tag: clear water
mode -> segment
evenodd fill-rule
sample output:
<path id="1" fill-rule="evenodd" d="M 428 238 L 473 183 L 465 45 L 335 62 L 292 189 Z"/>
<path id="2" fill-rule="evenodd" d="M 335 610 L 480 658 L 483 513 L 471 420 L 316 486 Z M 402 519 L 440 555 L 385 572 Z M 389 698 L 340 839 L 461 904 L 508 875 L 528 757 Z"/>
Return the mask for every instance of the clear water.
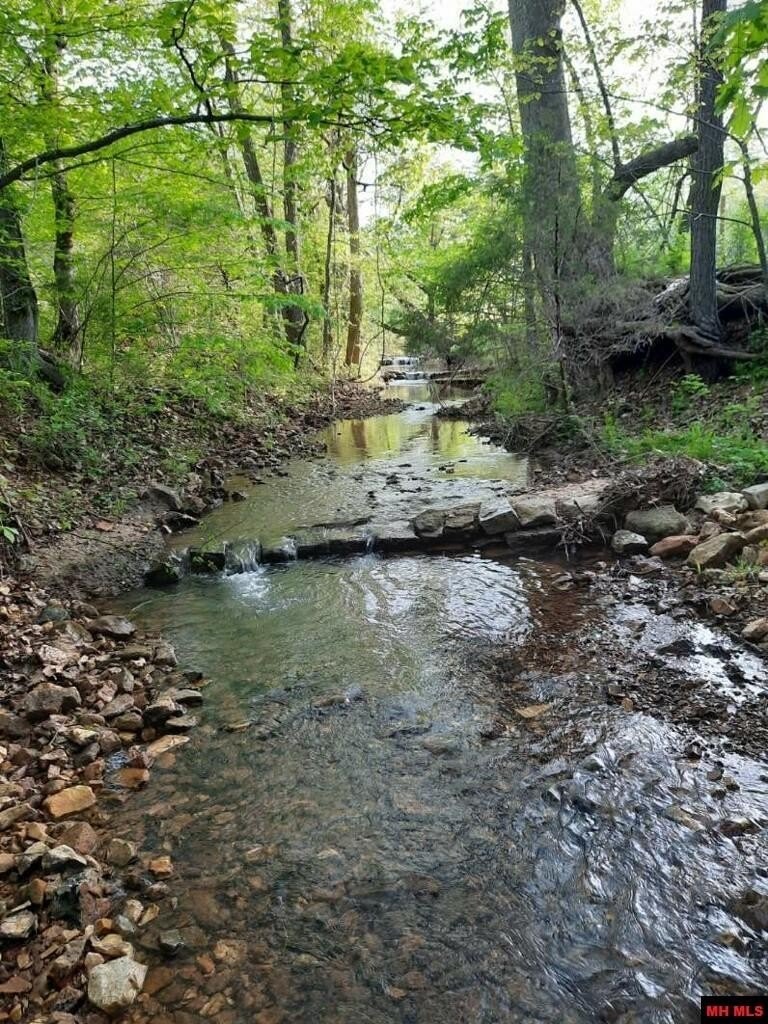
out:
<path id="1" fill-rule="evenodd" d="M 137 1021 L 238 1024 L 498 1024 L 502 1022 L 696 1022 L 701 991 L 759 991 L 768 988 L 765 946 L 734 903 L 747 891 L 766 886 L 766 776 L 755 762 L 732 756 L 725 767 L 741 787 L 724 798 L 713 793 L 705 762 L 685 758 L 686 737 L 658 721 L 606 704 L 600 672 L 581 655 L 579 636 L 614 627 L 587 591 L 560 592 L 555 581 L 561 566 L 474 556 L 366 557 L 265 567 L 241 576 L 187 580 L 173 592 L 132 594 L 125 605 L 134 617 L 174 641 L 184 666 L 202 670 L 210 680 L 202 723 L 189 744 L 154 767 L 151 785 L 116 814 L 115 827 L 140 841 L 145 853 L 170 853 L 176 868 L 158 920 L 143 932 L 144 957 L 163 965 L 154 943 L 160 930 L 179 927 L 187 947 L 131 1016 Z M 512 487 L 520 478 L 520 462 L 475 440 L 455 421 L 434 423 L 429 408 L 378 420 L 338 425 L 329 435 L 326 461 L 298 465 L 219 517 L 218 527 L 252 536 L 268 528 L 359 513 L 372 476 L 398 471 L 408 488 L 418 478 L 440 495 L 445 487 Z M 750 815 L 760 825 L 757 833 L 734 840 L 714 828 L 725 813 Z M 448 481 L 438 466 L 465 456 L 472 475 Z M 701 830 L 668 816 L 676 806 L 686 808 Z M 405 496 L 381 491 L 382 504 L 400 511 Z M 632 654 L 616 613 L 617 644 Z"/>

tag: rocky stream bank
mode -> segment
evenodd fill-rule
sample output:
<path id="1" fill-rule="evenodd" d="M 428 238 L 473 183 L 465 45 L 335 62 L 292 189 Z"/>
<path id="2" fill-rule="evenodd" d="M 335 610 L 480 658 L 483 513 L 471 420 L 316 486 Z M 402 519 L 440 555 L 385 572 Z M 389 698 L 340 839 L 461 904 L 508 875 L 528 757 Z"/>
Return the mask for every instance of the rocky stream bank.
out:
<path id="1" fill-rule="evenodd" d="M 173 771 L 204 698 L 206 681 L 198 672 L 180 671 L 172 646 L 161 637 L 142 634 L 130 620 L 21 577 L 7 577 L 0 587 L 3 679 L 0 727 L 0 1020 L 98 1024 L 126 1013 L 126 1019 L 191 1024 L 211 1019 L 277 1024 L 288 1020 L 280 1004 L 289 1003 L 276 946 L 253 950 L 227 934 L 228 914 L 210 912 L 211 940 L 206 941 L 206 904 L 192 908 L 193 929 L 172 926 L 176 904 L 187 909 L 170 848 L 149 830 L 115 830 L 113 823 L 134 795 Z M 558 626 L 540 629 L 518 650 L 496 649 L 487 656 L 500 710 L 480 729 L 480 743 L 492 743 L 517 733 L 509 723 L 523 723 L 522 746 L 545 741 L 547 715 L 559 716 L 542 680 L 556 666 L 611 709 L 629 715 L 640 712 L 690 731 L 684 758 L 707 764 L 707 813 L 684 802 L 667 804 L 667 818 L 695 832 L 709 831 L 751 844 L 766 826 L 752 807 L 739 804 L 739 785 L 725 762 L 730 755 L 763 757 L 768 732 L 764 716 L 754 714 L 759 664 L 768 649 L 768 484 L 711 496 L 697 493 L 697 467 L 679 465 L 616 479 L 598 478 L 531 493 L 515 486 L 477 502 L 422 504 L 422 495 L 409 498 L 412 516 L 388 520 L 374 510 L 353 524 L 325 524 L 273 543 L 197 548 L 149 567 L 149 581 L 170 589 L 186 570 L 202 576 L 241 571 L 332 556 L 480 554 L 484 558 L 545 556 L 561 563 L 546 576 Z M 208 506 L 239 499 L 223 476 L 210 476 L 203 498 L 194 480 L 181 494 L 156 481 L 147 491 L 158 539 L 204 514 Z M 276 695 L 277 712 L 221 724 L 224 735 L 279 738 L 289 695 Z M 746 891 L 739 914 L 745 930 L 731 939 L 751 950 L 767 923 L 768 896 Z M 619 610 L 610 630 L 570 621 L 567 606 L 571 593 L 582 605 L 596 599 Z M 426 967 L 412 967 L 383 992 L 392 1005 L 406 1005 L 426 984 Z M 307 710 L 317 716 L 345 712 L 367 696 L 346 690 L 312 699 Z M 160 783 L 165 797 L 157 806 L 178 835 L 208 809 L 173 809 L 173 788 Z M 244 987 L 250 1003 L 238 1004 L 241 972 L 253 952 L 270 994 Z M 360 900 L 360 881 L 335 883 L 309 905 Z M 428 876 L 414 875 L 407 890 L 416 900 L 437 898 L 440 886 Z M 433 758 L 455 755 L 457 742 L 427 735 L 422 743 Z M 262 845 L 245 852 L 246 864 L 261 865 L 276 852 Z M 707 658 L 724 674 L 726 687 L 706 686 Z M 248 876 L 255 895 L 266 901 L 266 871 Z M 130 581 L 148 562 L 147 548 L 131 555 Z M 417 944 L 398 953 L 404 964 L 418 961 Z M 706 631 L 714 620 L 733 638 L 727 642 Z M 232 896 L 232 921 L 242 913 L 242 896 Z M 561 727 L 567 737 L 570 727 L 564 702 Z M 266 464 L 281 472 L 278 456 Z M 58 581 L 74 579 L 69 568 Z"/>

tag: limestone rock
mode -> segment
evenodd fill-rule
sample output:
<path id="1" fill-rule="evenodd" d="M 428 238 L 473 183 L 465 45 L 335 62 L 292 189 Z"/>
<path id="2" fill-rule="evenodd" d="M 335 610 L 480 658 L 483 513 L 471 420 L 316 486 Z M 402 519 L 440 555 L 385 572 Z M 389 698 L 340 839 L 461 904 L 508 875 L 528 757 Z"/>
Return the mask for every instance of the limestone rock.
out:
<path id="1" fill-rule="evenodd" d="M 628 555 L 641 554 L 646 552 L 648 548 L 648 543 L 645 537 L 639 534 L 626 530 L 619 530 L 614 533 L 611 542 L 611 546 L 614 552 L 620 555 Z"/>
<path id="2" fill-rule="evenodd" d="M 734 557 L 740 553 L 744 546 L 744 539 L 739 533 L 722 533 L 696 546 L 688 556 L 687 563 L 698 570 L 721 567 Z"/>
<path id="3" fill-rule="evenodd" d="M 90 972 L 88 978 L 88 997 L 91 1003 L 112 1017 L 132 1005 L 143 986 L 148 967 L 135 961 L 130 956 L 123 956 L 96 966 Z"/>
<path id="4" fill-rule="evenodd" d="M 94 633 L 98 635 L 105 635 L 117 639 L 122 639 L 132 636 L 136 631 L 136 626 L 125 617 L 114 615 L 105 615 L 93 620 L 89 623 L 89 629 Z"/>
<path id="5" fill-rule="evenodd" d="M 22 941 L 30 937 L 35 931 L 37 927 L 37 918 L 31 911 L 21 911 L 4 918 L 0 924 L 0 939 L 7 941 Z"/>
<path id="6" fill-rule="evenodd" d="M 88 866 L 87 862 L 84 857 L 77 853 L 69 846 L 62 844 L 46 851 L 42 859 L 42 864 L 44 872 L 57 873 L 62 873 L 70 869 L 81 869 Z"/>
<path id="7" fill-rule="evenodd" d="M 696 509 L 710 515 L 717 511 L 725 512 L 734 514 L 745 511 L 750 507 L 748 500 L 742 493 L 724 491 L 709 495 L 701 495 L 695 503 Z"/>
<path id="8" fill-rule="evenodd" d="M 751 509 L 759 510 L 768 509 L 768 482 L 758 483 L 744 489 L 742 493 L 746 499 Z"/>
<path id="9" fill-rule="evenodd" d="M 84 810 L 94 805 L 96 801 L 95 793 L 88 785 L 76 785 L 62 790 L 48 797 L 44 802 L 44 807 L 51 816 L 58 819 Z"/>
<path id="10" fill-rule="evenodd" d="M 76 821 L 69 824 L 59 837 L 61 843 L 66 845 L 83 855 L 91 854 L 96 848 L 99 842 L 97 834 L 90 824 L 80 821 Z"/>
<path id="11" fill-rule="evenodd" d="M 445 522 L 445 511 L 440 509 L 426 509 L 418 514 L 412 521 L 412 525 L 417 535 L 423 538 L 439 538 L 443 533 Z"/>
<path id="12" fill-rule="evenodd" d="M 661 507 L 643 510 L 636 510 L 629 512 L 625 518 L 624 526 L 627 530 L 638 533 L 650 540 L 657 540 L 674 535 L 684 534 L 690 531 L 690 521 L 673 506 L 661 506 Z"/>
<path id="13" fill-rule="evenodd" d="M 533 495 L 525 498 L 514 499 L 513 508 L 516 514 L 521 528 L 526 529 L 556 525 L 557 518 L 554 499 L 546 497 L 537 497 Z"/>
<path id="14" fill-rule="evenodd" d="M 497 502 L 481 505 L 479 516 L 479 524 L 482 531 L 488 535 L 493 536 L 517 530 L 520 524 L 517 515 L 508 499 L 501 499 Z"/>
<path id="15" fill-rule="evenodd" d="M 446 510 L 445 515 L 444 531 L 446 535 L 470 535 L 478 532 L 478 519 L 480 508 L 480 504 L 467 504 Z"/>

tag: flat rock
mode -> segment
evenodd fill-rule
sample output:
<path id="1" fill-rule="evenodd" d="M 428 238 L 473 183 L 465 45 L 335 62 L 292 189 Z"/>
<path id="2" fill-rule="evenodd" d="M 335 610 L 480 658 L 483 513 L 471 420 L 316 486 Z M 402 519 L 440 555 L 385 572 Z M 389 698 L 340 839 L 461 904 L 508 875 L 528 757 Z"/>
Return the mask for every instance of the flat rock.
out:
<path id="1" fill-rule="evenodd" d="M 373 529 L 375 536 L 374 546 L 377 551 L 389 553 L 418 550 L 424 546 L 422 542 L 409 522 L 405 521 L 397 521 L 387 524 L 375 525 Z"/>
<path id="2" fill-rule="evenodd" d="M 135 961 L 130 956 L 123 956 L 94 967 L 90 972 L 88 978 L 88 998 L 92 1004 L 106 1013 L 113 1016 L 132 1005 L 142 988 L 147 974 L 147 967 Z"/>
<path id="3" fill-rule="evenodd" d="M 641 554 L 646 552 L 648 548 L 648 542 L 644 536 L 627 530 L 618 530 L 613 535 L 611 542 L 612 551 L 620 555 L 628 555 Z"/>
<path id="4" fill-rule="evenodd" d="M 684 534 L 690 532 L 690 521 L 673 506 L 661 506 L 661 507 L 643 510 L 636 510 L 629 512 L 625 518 L 624 526 L 627 530 L 638 533 L 652 541 L 658 540 L 670 536 Z"/>
<path id="5" fill-rule="evenodd" d="M 172 511 L 180 513 L 183 509 L 183 504 L 177 491 L 170 487 L 161 483 L 155 482 L 151 482 L 142 493 L 142 498 L 163 506 Z"/>
<path id="6" fill-rule="evenodd" d="M 748 503 L 750 509 L 761 510 L 768 509 L 768 482 L 764 482 L 745 488 L 742 492 Z"/>
<path id="7" fill-rule="evenodd" d="M 0 924 L 0 939 L 7 941 L 21 941 L 27 939 L 37 930 L 37 920 L 36 915 L 29 911 L 21 911 L 4 918 Z"/>
<path id="8" fill-rule="evenodd" d="M 90 786 L 82 785 L 67 788 L 46 798 L 43 805 L 50 815 L 55 818 L 62 818 L 92 807 L 96 802 L 96 797 Z"/>
<path id="9" fill-rule="evenodd" d="M 147 746 L 146 751 L 150 758 L 156 758 L 176 748 L 189 742 L 190 738 L 186 736 L 172 735 L 166 735 L 154 741 Z"/>
<path id="10" fill-rule="evenodd" d="M 510 502 L 506 499 L 500 499 L 498 502 L 482 504 L 479 514 L 479 526 L 483 533 L 493 536 L 517 530 L 520 525 L 518 518 Z"/>
<path id="11" fill-rule="evenodd" d="M 77 821 L 69 824 L 59 837 L 61 843 L 67 845 L 79 853 L 86 855 L 90 854 L 97 848 L 99 841 L 98 837 L 92 826 L 86 822 Z"/>
<path id="12" fill-rule="evenodd" d="M 516 514 L 521 529 L 528 529 L 555 525 L 557 518 L 555 500 L 549 497 L 540 497 L 532 496 L 517 498 L 511 503 Z"/>
<path id="13" fill-rule="evenodd" d="M 89 630 L 98 635 L 103 635 L 118 639 L 122 639 L 132 636 L 136 631 L 136 626 L 129 620 L 123 616 L 113 615 L 103 615 L 89 622 Z"/>
<path id="14" fill-rule="evenodd" d="M 422 538 L 432 539 L 436 539 L 442 536 L 445 524 L 445 516 L 446 514 L 444 509 L 425 509 L 416 515 L 411 522 L 412 527 L 417 535 Z"/>
<path id="15" fill-rule="evenodd" d="M 73 687 L 62 687 L 50 682 L 42 682 L 26 695 L 21 705 L 23 713 L 28 720 L 34 722 L 42 721 L 53 714 L 64 714 L 81 705 L 82 699 L 78 690 Z"/>
<path id="16" fill-rule="evenodd" d="M 296 544 L 293 538 L 285 538 L 275 544 L 262 549 L 261 561 L 266 564 L 274 564 L 295 561 L 297 557 L 297 553 Z"/>
<path id="17" fill-rule="evenodd" d="M 724 566 L 731 559 L 740 553 L 744 546 L 744 538 L 738 533 L 722 533 L 711 538 L 695 547 L 688 556 L 687 563 L 693 567 L 699 569 L 716 568 Z"/>
<path id="18" fill-rule="evenodd" d="M 688 535 L 673 535 L 664 538 L 656 542 L 650 549 L 650 554 L 655 557 L 659 557 L 665 559 L 676 557 L 687 557 L 690 553 L 698 544 L 699 540 L 698 536 Z"/>
<path id="19" fill-rule="evenodd" d="M 477 533 L 479 528 L 478 519 L 480 508 L 480 503 L 472 503 L 445 510 L 444 531 L 445 535 L 471 535 Z"/>
<path id="20" fill-rule="evenodd" d="M 11 806 L 0 812 L 0 832 L 4 831 L 20 820 L 28 820 L 35 817 L 35 813 L 30 804 L 23 802 Z"/>
<path id="21" fill-rule="evenodd" d="M 747 498 L 741 492 L 730 492 L 724 491 L 709 495 L 701 495 L 697 500 L 694 507 L 698 510 L 708 515 L 718 512 L 723 512 L 735 514 L 745 511 L 750 507 Z"/>

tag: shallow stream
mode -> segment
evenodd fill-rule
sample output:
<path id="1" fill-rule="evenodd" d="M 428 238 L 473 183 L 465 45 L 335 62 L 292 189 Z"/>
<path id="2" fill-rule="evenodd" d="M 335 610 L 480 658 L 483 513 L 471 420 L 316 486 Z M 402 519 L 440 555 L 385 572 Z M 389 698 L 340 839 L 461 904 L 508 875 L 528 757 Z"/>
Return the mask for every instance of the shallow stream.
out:
<path id="1" fill-rule="evenodd" d="M 174 591 L 133 593 L 123 605 L 137 621 L 174 641 L 183 666 L 209 678 L 202 721 L 189 743 L 154 766 L 152 783 L 115 814 L 114 825 L 149 851 L 170 854 L 176 869 L 159 917 L 139 942 L 158 967 L 149 976 L 150 999 L 131 1019 L 184 1024 L 214 1019 L 223 1024 L 495 1024 L 502 1022 L 697 1022 L 699 993 L 768 990 L 768 965 L 758 929 L 768 926 L 768 860 L 763 839 L 768 810 L 765 768 L 736 754 L 724 757 L 717 785 L 708 759 L 689 757 L 690 735 L 604 698 L 609 677 L 582 652 L 581 637 L 614 633 L 619 658 L 646 657 L 625 628 L 629 613 L 601 602 L 586 589 L 559 590 L 562 564 L 506 559 L 498 550 L 493 555 L 362 557 L 263 567 L 238 576 L 187 579 Z M 338 424 L 328 431 L 326 458 L 299 462 L 208 518 L 204 539 L 277 538 L 292 529 L 375 514 L 403 518 L 429 501 L 480 497 L 524 488 L 526 464 L 470 435 L 462 421 L 437 419 L 429 395 L 408 386 L 413 407 L 398 415 Z M 160 931 L 179 928 L 186 947 L 174 961 L 154 951 Z M 765 701 L 765 681 L 756 668 L 750 697 Z"/>

